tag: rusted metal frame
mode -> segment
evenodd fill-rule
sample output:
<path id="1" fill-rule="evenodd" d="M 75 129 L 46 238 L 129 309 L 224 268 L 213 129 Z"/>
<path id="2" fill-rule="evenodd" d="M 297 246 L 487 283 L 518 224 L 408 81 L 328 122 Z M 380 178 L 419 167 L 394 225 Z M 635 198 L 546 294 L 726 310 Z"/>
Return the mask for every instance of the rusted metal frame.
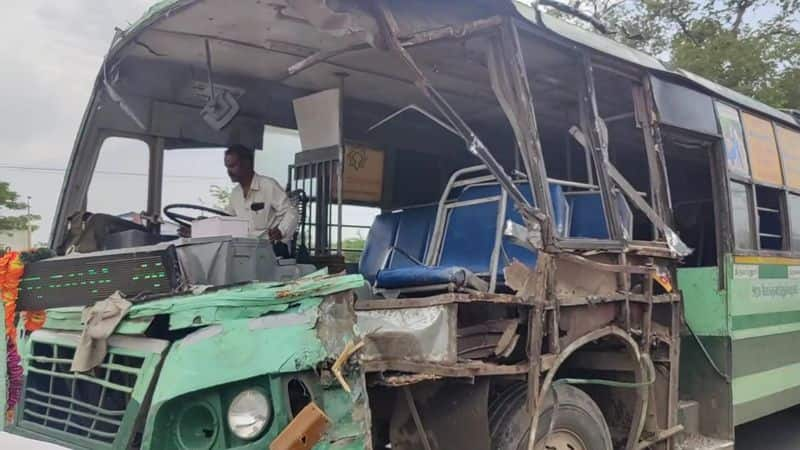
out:
<path id="1" fill-rule="evenodd" d="M 680 333 L 683 315 L 682 308 L 682 303 L 675 303 L 671 307 L 670 354 L 670 368 L 668 404 L 668 416 L 667 425 L 670 429 L 678 425 L 679 382 L 680 370 L 679 364 L 680 358 Z M 674 439 L 670 438 L 667 445 L 669 449 L 673 448 Z"/>
<path id="2" fill-rule="evenodd" d="M 467 146 L 468 151 L 480 159 L 508 193 L 520 211 L 521 215 L 529 221 L 533 221 L 535 217 L 541 214 L 527 201 L 509 176 L 476 134 L 439 92 L 430 82 L 405 48 L 401 45 L 397 35 L 398 27 L 392 12 L 384 0 L 375 0 L 376 12 L 375 17 L 380 30 L 384 35 L 391 50 L 395 51 L 412 71 L 416 80 L 416 85 L 434 105 L 440 113 L 458 133 Z"/>
<path id="3" fill-rule="evenodd" d="M 560 310 L 561 305 L 558 297 L 552 294 L 550 297 L 551 305 L 549 315 L 550 319 L 549 328 L 549 341 L 548 349 L 550 353 L 558 354 L 560 351 L 560 338 L 559 334 Z"/>
<path id="4" fill-rule="evenodd" d="M 383 372 L 392 371 L 410 373 L 419 373 L 450 378 L 466 378 L 476 376 L 511 375 L 525 374 L 529 372 L 528 364 L 502 365 L 476 361 L 448 364 L 443 364 L 405 360 L 375 360 L 375 361 L 361 361 L 362 368 L 367 372 Z"/>
<path id="5" fill-rule="evenodd" d="M 554 298 L 554 291 L 556 263 L 551 254 L 541 253 L 537 262 L 536 267 L 526 285 L 527 288 L 523 294 L 533 306 L 529 313 L 528 328 L 528 346 L 526 351 L 528 359 L 527 388 L 527 408 L 531 418 L 531 428 L 530 438 L 527 446 L 528 450 L 533 450 L 535 445 L 535 432 L 544 398 L 541 394 L 540 381 L 540 375 L 542 371 L 542 352 L 543 336 L 545 331 L 546 311 L 547 306 L 553 307 L 553 320 L 550 332 L 551 346 L 549 354 L 560 354 L 553 350 L 561 345 L 557 342 L 552 346 L 553 339 L 558 340 L 558 324 L 555 306 L 559 303 Z M 555 332 L 555 337 L 551 336 Z"/>
<path id="6" fill-rule="evenodd" d="M 541 352 L 542 342 L 544 330 L 544 305 L 540 302 L 535 302 L 529 316 L 527 358 L 528 356 L 527 379 L 527 393 L 528 397 L 527 408 L 531 418 L 530 435 L 528 446 L 528 450 L 534 450 L 535 446 L 535 431 L 538 425 L 538 420 L 540 412 L 540 405 L 543 405 L 544 397 L 540 394 Z"/>
<path id="7" fill-rule="evenodd" d="M 649 303 L 642 294 L 631 294 L 627 296 L 623 294 L 619 294 L 615 296 L 601 297 L 592 298 L 582 297 L 559 296 L 560 308 L 568 308 L 602 304 L 620 302 L 624 302 L 627 298 L 632 303 L 641 303 L 645 304 Z M 680 296 L 676 294 L 663 294 L 652 297 L 652 304 L 662 304 L 675 303 L 680 301 Z"/>
<path id="8" fill-rule="evenodd" d="M 641 128 L 644 139 L 648 170 L 650 189 L 650 196 L 654 209 L 663 217 L 665 217 L 665 199 L 663 198 L 664 184 L 662 181 L 658 161 L 658 150 L 655 143 L 653 124 L 655 118 L 649 109 L 645 96 L 643 87 L 635 84 L 632 89 L 636 121 Z M 661 234 L 660 230 L 653 224 L 651 224 L 654 240 L 658 240 Z"/>
<path id="9" fill-rule="evenodd" d="M 669 189 L 669 178 L 666 161 L 663 138 L 660 125 L 659 114 L 654 98 L 652 84 L 649 76 L 645 75 L 643 78 L 643 94 L 645 102 L 645 110 L 648 114 L 647 117 L 648 121 L 644 124 L 650 128 L 653 141 L 653 149 L 655 153 L 655 160 L 660 177 L 660 187 L 658 194 L 654 194 L 654 198 L 660 198 L 661 209 L 656 210 L 669 226 L 674 226 L 671 193 Z"/>
<path id="10" fill-rule="evenodd" d="M 631 273 L 627 270 L 618 272 L 618 276 L 621 282 L 622 292 L 624 296 L 623 317 L 624 328 L 629 334 L 631 331 L 631 310 L 630 306 L 631 284 Z M 628 263 L 627 254 L 622 252 L 618 257 L 622 267 L 626 268 L 630 267 Z"/>
<path id="11" fill-rule="evenodd" d="M 490 17 L 456 25 L 452 25 L 413 34 L 401 40 L 401 46 L 406 47 L 411 47 L 436 41 L 451 39 L 462 39 L 492 30 L 502 23 L 502 18 L 498 16 Z M 319 63 L 348 52 L 365 50 L 373 47 L 369 44 L 363 43 L 329 50 L 323 50 L 310 55 L 304 59 L 290 66 L 288 70 L 288 76 L 292 76 Z"/>
<path id="12" fill-rule="evenodd" d="M 542 241 L 546 249 L 554 243 L 554 225 L 552 219 L 552 207 L 547 184 L 547 177 L 531 88 L 523 55 L 518 30 L 515 22 L 507 19 L 500 28 L 499 42 L 503 57 L 501 58 L 503 74 L 510 83 L 517 104 L 516 108 L 504 104 L 502 96 L 497 95 L 516 135 L 517 145 L 522 157 L 532 191 L 538 200 L 537 206 L 548 218 L 542 229 Z"/>
<path id="13" fill-rule="evenodd" d="M 488 303 L 502 305 L 509 305 L 530 306 L 526 299 L 507 294 L 497 294 L 478 292 L 468 293 L 449 293 L 420 298 L 401 298 L 388 301 L 384 299 L 366 300 L 357 300 L 355 306 L 356 310 L 376 310 L 407 309 L 441 305 L 455 303 Z"/>
<path id="14" fill-rule="evenodd" d="M 616 265 L 594 261 L 584 257 L 569 253 L 561 253 L 556 255 L 556 258 L 564 259 L 575 263 L 588 266 L 594 269 L 607 272 L 630 273 L 649 273 L 652 269 L 646 266 L 630 265 L 626 263 Z"/>
<path id="15" fill-rule="evenodd" d="M 581 127 L 587 139 L 598 179 L 597 184 L 599 185 L 609 234 L 612 240 L 622 241 L 622 235 L 621 220 L 615 207 L 611 196 L 612 184 L 607 172 L 608 158 L 607 142 L 602 141 L 600 126 L 600 117 L 597 103 L 592 61 L 588 53 L 582 51 L 582 76 L 580 81 L 579 108 Z"/>
<path id="16" fill-rule="evenodd" d="M 572 250 L 576 251 L 587 250 L 600 250 L 611 253 L 620 252 L 624 251 L 626 247 L 622 242 L 590 238 L 568 238 L 559 240 L 559 247 L 563 250 Z"/>
<path id="17" fill-rule="evenodd" d="M 643 320 L 642 329 L 643 327 L 643 344 L 642 349 L 643 353 L 649 353 L 652 342 L 652 326 L 654 302 L 653 301 L 653 293 L 654 283 L 653 276 L 648 275 L 644 281 L 644 295 L 646 303 L 646 308 Z M 651 258 L 649 262 L 652 267 L 654 263 Z"/>

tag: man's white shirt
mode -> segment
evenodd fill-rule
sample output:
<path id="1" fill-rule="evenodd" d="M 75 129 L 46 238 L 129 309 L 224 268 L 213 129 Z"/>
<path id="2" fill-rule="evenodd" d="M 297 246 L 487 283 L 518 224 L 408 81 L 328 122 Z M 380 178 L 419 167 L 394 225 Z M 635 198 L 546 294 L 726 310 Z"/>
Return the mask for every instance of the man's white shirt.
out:
<path id="1" fill-rule="evenodd" d="M 270 177 L 254 174 L 247 197 L 245 197 L 241 185 L 236 185 L 232 192 L 226 212 L 237 217 L 248 219 L 250 224 L 250 234 L 254 237 L 268 238 L 268 230 L 276 227 L 281 231 L 284 243 L 291 239 L 298 225 L 299 218 L 297 211 L 278 182 Z M 253 212 L 252 206 L 263 202 L 263 208 Z"/>

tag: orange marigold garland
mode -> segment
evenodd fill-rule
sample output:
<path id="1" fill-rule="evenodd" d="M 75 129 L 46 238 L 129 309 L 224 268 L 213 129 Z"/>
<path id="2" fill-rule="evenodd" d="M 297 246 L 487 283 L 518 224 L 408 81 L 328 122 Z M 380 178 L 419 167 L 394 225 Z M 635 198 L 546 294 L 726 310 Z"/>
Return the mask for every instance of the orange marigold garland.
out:
<path id="1" fill-rule="evenodd" d="M 24 267 L 17 252 L 7 252 L 0 259 L 0 296 L 3 302 L 4 312 L 6 348 L 7 381 L 7 401 L 6 410 L 8 419 L 10 419 L 14 407 L 18 401 L 21 393 L 22 373 L 21 360 L 17 349 L 15 320 L 16 316 L 16 303 L 18 296 L 18 290 Z"/>
<path id="2" fill-rule="evenodd" d="M 8 421 L 12 418 L 14 409 L 21 395 L 23 370 L 17 344 L 16 316 L 19 287 L 24 271 L 24 265 L 19 252 L 7 252 L 0 257 L 0 297 L 3 305 L 5 326 L 7 378 L 7 394 L 6 417 Z M 24 328 L 28 331 L 33 331 L 43 327 L 45 320 L 45 311 L 23 312 Z"/>

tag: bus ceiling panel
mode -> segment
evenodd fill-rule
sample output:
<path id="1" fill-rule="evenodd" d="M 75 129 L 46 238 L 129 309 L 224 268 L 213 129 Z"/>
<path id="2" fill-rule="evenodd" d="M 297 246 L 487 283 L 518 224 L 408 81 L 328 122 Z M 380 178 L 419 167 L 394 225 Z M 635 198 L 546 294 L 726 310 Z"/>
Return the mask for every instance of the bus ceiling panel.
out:
<path id="1" fill-rule="evenodd" d="M 318 91 L 338 87 L 343 81 L 345 98 L 373 102 L 399 109 L 412 104 L 418 105 L 438 116 L 437 112 L 417 87 L 411 82 L 393 75 L 385 75 L 381 73 L 361 71 L 348 71 L 346 77 L 342 78 L 336 67 L 326 63 L 314 66 L 286 80 L 285 85 L 311 91 Z M 451 83 L 434 83 L 461 114 L 468 118 L 473 114 L 481 114 L 488 108 L 499 108 L 495 99 L 491 93 L 481 94 L 468 86 Z"/>
<path id="2" fill-rule="evenodd" d="M 226 73 L 273 80 L 279 79 L 284 76 L 288 67 L 303 58 L 309 51 L 283 46 L 272 48 L 261 46 L 251 46 L 229 41 L 209 41 L 209 45 L 213 75 Z M 148 30 L 137 40 L 137 44 L 126 53 L 130 56 L 159 61 L 166 61 L 198 68 L 207 79 L 205 40 L 197 36 L 168 33 L 157 30 Z"/>
<path id="3" fill-rule="evenodd" d="M 158 22 L 154 27 L 158 29 L 178 33 L 185 33 L 197 35 L 212 36 L 220 39 L 245 43 L 256 46 L 262 46 L 271 41 L 289 43 L 312 49 L 327 49 L 344 45 L 364 42 L 363 35 L 352 34 L 333 39 L 331 35 L 317 29 L 284 2 L 279 0 L 264 1 L 256 0 L 237 0 L 235 8 L 227 1 L 206 1 L 199 2 Z"/>

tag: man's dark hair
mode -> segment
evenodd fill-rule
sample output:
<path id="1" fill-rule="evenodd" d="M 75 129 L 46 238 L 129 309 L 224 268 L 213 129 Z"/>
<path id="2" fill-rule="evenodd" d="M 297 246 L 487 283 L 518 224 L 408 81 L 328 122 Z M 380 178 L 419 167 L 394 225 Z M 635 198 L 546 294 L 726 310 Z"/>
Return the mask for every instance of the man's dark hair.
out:
<path id="1" fill-rule="evenodd" d="M 231 154 L 236 155 L 240 161 L 248 161 L 252 167 L 254 161 L 254 150 L 249 148 L 242 145 L 237 144 L 229 147 L 228 148 L 225 153 L 226 155 Z"/>

